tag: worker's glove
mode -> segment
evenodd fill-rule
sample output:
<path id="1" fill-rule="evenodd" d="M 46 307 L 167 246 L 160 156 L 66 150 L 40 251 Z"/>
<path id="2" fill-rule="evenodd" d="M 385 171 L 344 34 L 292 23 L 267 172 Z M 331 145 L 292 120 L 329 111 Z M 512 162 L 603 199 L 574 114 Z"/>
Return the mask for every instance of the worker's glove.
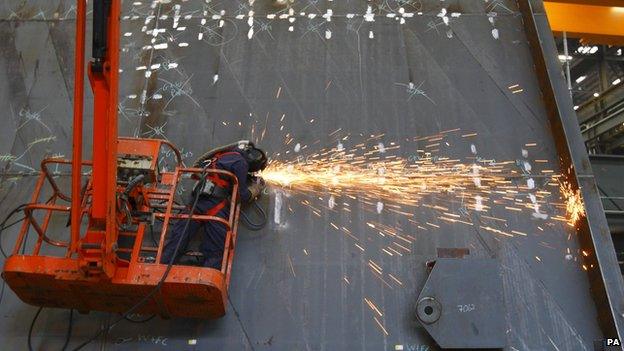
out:
<path id="1" fill-rule="evenodd" d="M 260 177 L 258 177 L 253 180 L 252 184 L 248 186 L 248 189 L 251 195 L 250 197 L 250 201 L 252 201 L 259 197 L 262 192 L 266 187 L 265 181 Z"/>

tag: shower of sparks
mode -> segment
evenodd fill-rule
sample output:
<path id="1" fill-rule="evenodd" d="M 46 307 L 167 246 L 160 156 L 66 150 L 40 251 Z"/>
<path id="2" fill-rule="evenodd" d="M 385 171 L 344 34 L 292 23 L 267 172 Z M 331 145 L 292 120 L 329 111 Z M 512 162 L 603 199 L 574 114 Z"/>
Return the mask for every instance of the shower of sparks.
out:
<path id="1" fill-rule="evenodd" d="M 439 198 L 445 197 L 458 204 L 464 201 L 467 207 L 479 211 L 489 208 L 486 204 L 494 201 L 493 196 L 498 194 L 513 196 L 518 193 L 511 179 L 522 176 L 504 164 L 462 163 L 458 160 L 440 158 L 435 163 L 430 156 L 411 163 L 405 159 L 398 157 L 385 161 L 367 159 L 363 156 L 351 156 L 342 158 L 322 157 L 315 159 L 309 159 L 305 162 L 272 162 L 262 175 L 267 182 L 306 193 L 318 193 L 327 191 L 334 196 L 355 196 L 365 203 L 379 201 L 395 203 L 399 205 L 416 206 L 423 203 L 423 199 L 428 196 Z M 520 210 L 528 204 L 519 204 L 510 197 L 510 201 L 496 200 L 500 203 L 507 202 L 510 208 Z M 390 206 L 390 211 L 399 212 L 399 208 Z"/>
<path id="2" fill-rule="evenodd" d="M 279 200 L 292 202 L 286 207 L 293 214 L 292 200 L 311 211 L 311 215 L 321 218 L 329 212 L 362 218 L 361 211 L 369 212 L 374 215 L 353 226 L 353 221 L 328 220 L 327 232 L 345 235 L 354 254 L 362 255 L 363 266 L 382 289 L 403 289 L 410 279 L 402 276 L 391 263 L 413 254 L 419 235 L 430 235 L 447 230 L 449 226 L 465 226 L 472 231 L 490 234 L 497 239 L 539 237 L 546 227 L 576 223 L 584 211 L 579 192 L 560 184 L 562 177 L 554 169 L 549 169 L 548 160 L 540 159 L 530 160 L 527 148 L 538 146 L 535 142 L 524 143 L 519 147 L 517 159 L 504 160 L 485 157 L 476 146 L 477 133 L 455 129 L 424 137 L 408 137 L 399 142 L 385 140 L 384 134 L 374 135 L 350 134 L 338 128 L 327 135 L 334 147 L 322 148 L 320 139 L 307 144 L 284 131 L 285 114 L 279 120 L 279 129 L 284 138 L 283 149 L 272 156 L 268 166 L 260 175 L 280 194 L 292 194 Z M 388 317 L 381 303 L 377 303 L 370 297 L 363 297 L 363 305 L 369 308 L 372 320 L 382 334 L 388 336 L 391 332 L 385 322 Z M 348 286 L 359 277 L 342 276 L 342 282 Z M 314 254 L 302 247 L 305 258 Z M 527 219 L 534 225 L 533 230 L 521 218 Z M 542 262 L 541 256 L 533 256 L 537 262 Z"/>
<path id="3" fill-rule="evenodd" d="M 560 191 L 564 199 L 566 212 L 569 225 L 575 227 L 578 222 L 581 218 L 585 216 L 585 206 L 579 189 L 574 189 L 570 183 L 566 181 L 560 181 Z"/>
<path id="4" fill-rule="evenodd" d="M 379 213 L 387 211 L 414 219 L 414 208 L 427 208 L 437 213 L 437 219 L 449 223 L 473 224 L 468 212 L 475 211 L 486 215 L 493 211 L 497 212 L 504 211 L 516 214 L 523 212 L 540 214 L 540 207 L 551 203 L 549 191 L 533 187 L 534 180 L 521 169 L 516 161 L 499 161 L 472 156 L 464 158 L 437 156 L 440 144 L 449 144 L 444 133 L 428 137 L 414 138 L 425 146 L 415 154 L 408 157 L 399 156 L 400 145 L 392 143 L 386 147 L 373 137 L 348 149 L 340 143 L 334 148 L 320 150 L 304 158 L 300 157 L 293 161 L 272 160 L 261 176 L 269 183 L 288 189 L 292 192 L 320 198 L 326 196 L 330 199 L 324 205 L 318 204 L 314 205 L 305 199 L 302 204 L 311 208 L 314 214 L 319 215 L 323 209 L 351 211 L 348 203 L 336 199 L 356 199 L 369 211 Z M 480 225 L 480 229 L 504 236 L 527 235 L 522 232 L 497 228 L 492 225 Z M 440 228 L 438 223 L 412 221 L 421 227 Z M 549 180 L 558 176 L 550 175 L 542 179 Z M 390 250 L 384 250 L 387 255 L 394 255 Z M 379 232 L 388 234 L 393 228 Z M 290 138 L 285 144 L 292 144 Z"/>

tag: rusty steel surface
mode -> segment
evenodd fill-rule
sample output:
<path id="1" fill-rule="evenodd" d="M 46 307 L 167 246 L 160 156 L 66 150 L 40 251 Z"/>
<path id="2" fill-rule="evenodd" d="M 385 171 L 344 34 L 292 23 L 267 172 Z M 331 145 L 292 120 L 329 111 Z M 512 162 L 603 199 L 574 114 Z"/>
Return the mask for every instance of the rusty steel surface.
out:
<path id="1" fill-rule="evenodd" d="M 273 156 L 294 150 L 286 141 L 291 137 L 303 145 L 355 144 L 357 137 L 383 134 L 384 144 L 457 129 L 476 138 L 451 137 L 440 147 L 447 157 L 475 157 L 531 163 L 537 183 L 542 171 L 563 172 L 547 106 L 544 102 L 521 12 L 512 0 L 396 1 L 295 1 L 292 13 L 273 7 L 269 1 L 149 1 L 123 1 L 119 94 L 119 130 L 121 136 L 164 138 L 178 146 L 186 164 L 211 147 L 264 134 L 258 144 Z M 225 317 L 215 321 L 155 318 L 143 324 L 122 323 L 86 347 L 90 350 L 216 349 L 231 350 L 436 350 L 437 346 L 415 319 L 415 304 L 427 277 L 426 262 L 435 258 L 439 248 L 468 249 L 471 257 L 497 259 L 501 266 L 506 350 L 591 350 L 604 336 L 598 322 L 600 316 L 582 260 L 580 234 L 567 223 L 512 213 L 498 213 L 506 222 L 475 226 L 440 221 L 428 207 L 415 211 L 419 221 L 432 223 L 422 230 L 391 211 L 368 212 L 363 204 L 349 200 L 351 212 L 326 210 L 328 194 L 323 194 L 318 216 L 302 203 L 307 197 L 273 187 L 261 200 L 269 215 L 269 225 L 258 233 L 239 228 Z M 38 163 L 47 155 L 71 155 L 74 27 L 75 9 L 71 0 L 8 0 L 0 5 L 0 105 L 4 110 L 0 146 L 0 214 L 28 200 L 37 179 Z M 37 309 L 23 303 L 6 287 L 1 302 L 0 341 L 10 349 L 24 349 L 31 320 Z M 44 308 L 33 333 L 33 344 L 54 350 L 63 345 L 68 311 Z M 92 313 L 75 316 L 72 346 L 84 340 L 117 318 L 116 314 Z M 385 223 L 414 237 L 400 256 L 381 252 L 391 242 L 369 226 L 370 222 Z M 51 219 L 52 240 L 68 240 L 66 218 Z M 92 95 L 86 92 L 84 135 L 92 133 Z M 408 159 L 427 145 L 406 143 L 397 153 Z M 13 244 L 20 228 L 12 227 L 1 234 L 5 250 Z M 499 236 L 481 228 L 514 229 L 526 235 Z M 590 225 L 602 225 L 594 217 L 602 207 L 592 201 L 588 207 Z M 68 190 L 69 172 L 55 168 L 57 181 Z M 336 227 L 344 227 L 363 244 L 361 249 Z M 90 159 L 91 139 L 84 137 L 85 157 Z M 383 269 L 382 279 L 371 269 L 377 265 Z M 459 205 L 448 210 L 455 215 L 463 212 Z M 556 59 L 554 49 L 548 49 L 547 59 Z M 475 214 L 474 222 L 491 221 Z M 621 288 L 621 281 L 613 281 L 611 287 Z M 544 208 L 551 215 L 556 209 Z"/>

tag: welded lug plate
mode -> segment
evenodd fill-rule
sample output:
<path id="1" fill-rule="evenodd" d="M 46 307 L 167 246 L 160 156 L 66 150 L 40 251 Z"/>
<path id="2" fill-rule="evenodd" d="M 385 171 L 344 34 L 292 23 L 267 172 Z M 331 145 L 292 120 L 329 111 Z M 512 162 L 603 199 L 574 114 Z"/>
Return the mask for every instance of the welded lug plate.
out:
<path id="1" fill-rule="evenodd" d="M 415 312 L 418 319 L 427 331 L 442 349 L 471 348 L 485 348 L 496 349 L 505 347 L 505 319 L 503 301 L 502 282 L 499 262 L 494 259 L 468 259 L 438 258 L 418 298 Z"/>

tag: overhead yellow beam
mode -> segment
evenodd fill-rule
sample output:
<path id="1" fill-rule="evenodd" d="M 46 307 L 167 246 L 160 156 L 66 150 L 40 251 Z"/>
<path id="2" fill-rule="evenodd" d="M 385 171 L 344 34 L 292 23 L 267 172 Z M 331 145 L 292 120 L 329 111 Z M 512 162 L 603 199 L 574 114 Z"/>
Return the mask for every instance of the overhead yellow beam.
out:
<path id="1" fill-rule="evenodd" d="M 556 3 L 566 3 L 571 4 L 590 5 L 599 6 L 624 7 L 624 0 L 546 0 L 543 2 Z"/>
<path id="2" fill-rule="evenodd" d="M 615 45 L 624 45 L 624 1 L 620 0 L 594 0 L 590 1 L 576 0 L 547 0 L 544 4 L 551 28 L 554 33 L 559 35 L 565 31 L 569 37 L 575 37 L 585 39 L 592 43 Z M 578 4 L 589 2 L 593 4 L 599 3 L 610 4 L 616 3 L 623 7 L 601 6 Z"/>

